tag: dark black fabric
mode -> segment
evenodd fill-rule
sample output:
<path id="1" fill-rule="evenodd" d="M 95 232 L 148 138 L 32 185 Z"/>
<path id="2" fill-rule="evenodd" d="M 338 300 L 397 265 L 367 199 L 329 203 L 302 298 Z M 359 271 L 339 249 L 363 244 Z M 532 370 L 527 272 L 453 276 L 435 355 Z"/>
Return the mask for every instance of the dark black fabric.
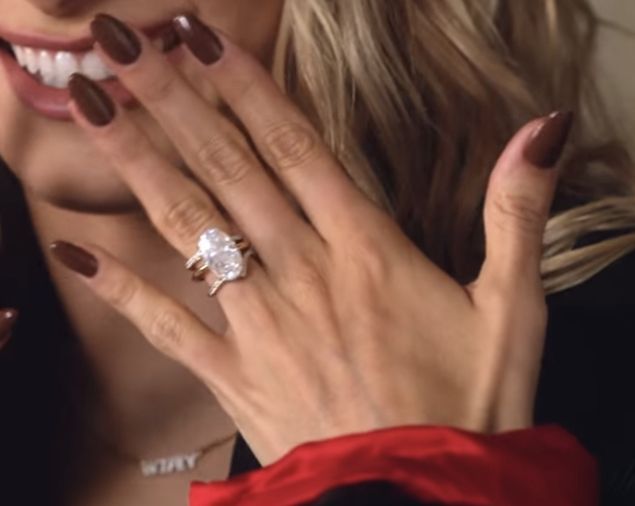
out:
<path id="1" fill-rule="evenodd" d="M 632 253 L 617 261 L 580 286 L 549 297 L 550 320 L 536 407 L 536 422 L 555 422 L 562 425 L 579 438 L 586 448 L 596 456 L 600 466 L 602 490 L 602 505 L 611 506 L 635 505 L 635 255 Z M 606 234 L 597 234 L 581 242 L 586 244 L 603 238 Z"/>
<path id="2" fill-rule="evenodd" d="M 261 467 L 257 459 L 240 433 L 239 433 L 235 444 L 231 462 L 229 476 L 233 476 L 252 470 L 258 469 Z"/>
<path id="3" fill-rule="evenodd" d="M 83 369 L 87 362 L 81 355 L 78 340 L 74 337 L 46 267 L 32 227 L 30 221 L 21 186 L 0 158 L 0 307 L 16 307 L 21 312 L 13 330 L 13 338 L 0 354 L 0 505 L 15 504 L 56 506 L 67 503 L 64 497 L 68 489 L 83 482 L 82 471 L 90 468 L 74 460 L 83 439 L 83 414 L 89 404 L 91 383 Z"/>
<path id="4" fill-rule="evenodd" d="M 547 298 L 550 312 L 545 351 L 536 404 L 536 423 L 558 423 L 578 437 L 585 447 L 595 455 L 600 464 L 603 506 L 635 506 L 635 253 L 631 253 L 613 264 L 583 284 Z M 378 482 L 369 482 L 357 485 L 354 490 L 341 489 L 329 491 L 315 506 L 336 506 L 354 504 L 410 504 L 386 498 L 382 503 L 377 491 Z M 242 439 L 236 452 L 232 468 L 232 476 L 260 467 Z M 586 238 L 580 245 L 592 243 L 604 237 L 600 234 Z"/>
<path id="5" fill-rule="evenodd" d="M 302 506 L 437 506 L 430 503 L 424 503 L 410 495 L 391 482 L 383 481 L 369 481 L 356 484 L 332 488 L 313 501 Z"/>

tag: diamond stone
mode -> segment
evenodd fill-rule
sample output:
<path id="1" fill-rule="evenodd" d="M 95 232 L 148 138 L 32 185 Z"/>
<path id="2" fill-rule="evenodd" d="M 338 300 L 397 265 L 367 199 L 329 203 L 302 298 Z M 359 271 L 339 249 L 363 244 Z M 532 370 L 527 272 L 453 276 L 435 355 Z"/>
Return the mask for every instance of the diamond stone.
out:
<path id="1" fill-rule="evenodd" d="M 209 267 L 216 276 L 228 280 L 235 280 L 242 274 L 244 262 L 242 254 L 233 239 L 219 229 L 207 229 L 199 238 L 198 246 L 199 252 Z"/>

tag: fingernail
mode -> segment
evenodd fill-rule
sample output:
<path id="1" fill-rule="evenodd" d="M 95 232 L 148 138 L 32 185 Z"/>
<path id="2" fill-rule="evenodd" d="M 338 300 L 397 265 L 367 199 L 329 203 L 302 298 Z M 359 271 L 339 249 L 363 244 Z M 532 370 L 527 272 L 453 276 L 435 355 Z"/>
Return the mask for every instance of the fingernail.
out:
<path id="1" fill-rule="evenodd" d="M 573 112 L 558 112 L 551 113 L 536 129 L 531 136 L 524 153 L 526 160 L 540 168 L 546 169 L 554 167 L 557 163 L 561 156 L 570 133 L 573 122 Z"/>
<path id="2" fill-rule="evenodd" d="M 107 14 L 97 14 L 90 24 L 90 28 L 93 36 L 103 49 L 112 59 L 121 64 L 130 64 L 137 60 L 141 52 L 141 44 L 137 36 L 123 23 L 117 19 Z"/>
<path id="3" fill-rule="evenodd" d="M 210 64 L 214 63 L 220 59 L 223 53 L 223 47 L 219 38 L 209 27 L 204 24 L 193 15 L 181 15 L 174 18 L 173 23 L 182 41 L 187 45 L 190 50 L 198 60 L 205 64 Z"/>
<path id="4" fill-rule="evenodd" d="M 181 44 L 180 38 L 174 26 L 172 25 L 166 25 L 160 32 L 152 42 L 161 41 L 156 47 L 160 49 L 163 54 L 169 52 Z"/>
<path id="5" fill-rule="evenodd" d="M 18 311 L 13 308 L 7 308 L 0 310 L 0 349 L 8 341 L 10 337 L 10 333 L 17 319 L 18 315 Z"/>
<path id="6" fill-rule="evenodd" d="M 86 119 L 92 124 L 96 126 L 104 126 L 110 123 L 114 118 L 116 110 L 114 103 L 107 93 L 98 85 L 90 79 L 79 73 L 73 73 L 69 79 L 68 84 L 69 91 L 72 98 Z"/>
<path id="7" fill-rule="evenodd" d="M 68 268 L 86 277 L 92 278 L 98 271 L 98 261 L 93 255 L 81 248 L 73 244 L 63 241 L 54 241 L 49 247 L 54 257 Z"/>

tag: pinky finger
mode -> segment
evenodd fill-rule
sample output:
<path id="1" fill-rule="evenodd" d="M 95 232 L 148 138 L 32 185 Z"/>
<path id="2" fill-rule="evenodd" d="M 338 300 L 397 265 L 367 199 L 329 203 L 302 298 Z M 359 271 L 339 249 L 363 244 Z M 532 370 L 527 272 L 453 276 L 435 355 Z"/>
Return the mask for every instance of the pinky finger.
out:
<path id="1" fill-rule="evenodd" d="M 98 296 L 131 321 L 153 346 L 171 358 L 181 363 L 211 388 L 215 390 L 224 383 L 224 373 L 227 367 L 230 350 L 225 340 L 214 332 L 187 308 L 176 302 L 166 294 L 133 272 L 105 250 L 93 244 L 82 244 L 82 247 L 62 241 L 56 241 L 50 245 L 50 249 L 56 259 L 69 269 L 81 275 L 80 277 L 89 287 Z"/>

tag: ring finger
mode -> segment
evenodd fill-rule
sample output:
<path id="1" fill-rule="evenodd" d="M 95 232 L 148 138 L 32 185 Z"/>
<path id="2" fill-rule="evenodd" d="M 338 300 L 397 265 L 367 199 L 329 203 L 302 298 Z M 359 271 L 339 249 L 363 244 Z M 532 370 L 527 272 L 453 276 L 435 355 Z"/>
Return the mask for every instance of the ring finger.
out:
<path id="1" fill-rule="evenodd" d="M 316 250 L 318 236 L 293 207 L 273 178 L 269 176 L 246 138 L 237 127 L 204 99 L 196 91 L 151 43 L 144 34 L 109 16 L 99 14 L 91 24 L 91 29 L 98 42 L 95 49 L 122 82 L 155 118 L 174 143 L 196 178 L 217 197 L 238 225 L 256 245 L 259 255 L 269 269 L 278 266 L 285 270 L 288 266 L 281 256 Z"/>
<path id="2" fill-rule="evenodd" d="M 125 110 L 113 101 L 108 96 L 96 83 L 81 75 L 75 74 L 68 84 L 74 101 L 68 105 L 75 122 L 87 132 L 96 145 L 112 163 L 119 175 L 142 203 L 150 219 L 164 237 L 187 259 L 198 249 L 198 238 L 203 231 L 209 228 L 218 228 L 229 233 L 231 229 L 230 225 L 204 190 L 197 183 L 180 172 L 159 154 L 147 136 L 129 117 Z M 258 264 L 250 265 L 250 276 L 260 276 Z M 211 285 L 217 278 L 210 271 L 205 278 Z"/>

